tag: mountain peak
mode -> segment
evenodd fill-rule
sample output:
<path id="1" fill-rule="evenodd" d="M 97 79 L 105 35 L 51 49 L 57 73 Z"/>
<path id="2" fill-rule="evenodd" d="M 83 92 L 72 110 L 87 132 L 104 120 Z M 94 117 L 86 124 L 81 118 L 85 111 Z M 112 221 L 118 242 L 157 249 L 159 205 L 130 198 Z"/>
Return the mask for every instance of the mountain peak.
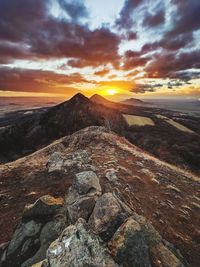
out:
<path id="1" fill-rule="evenodd" d="M 70 100 L 88 100 L 88 98 L 84 95 L 82 93 L 78 93 L 74 95 Z"/>

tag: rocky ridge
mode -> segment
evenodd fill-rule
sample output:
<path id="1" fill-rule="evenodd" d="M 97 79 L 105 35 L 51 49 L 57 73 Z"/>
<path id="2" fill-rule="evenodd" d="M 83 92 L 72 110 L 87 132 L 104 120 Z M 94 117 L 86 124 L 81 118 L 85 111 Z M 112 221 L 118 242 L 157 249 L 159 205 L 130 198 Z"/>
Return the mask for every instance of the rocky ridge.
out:
<path id="1" fill-rule="evenodd" d="M 8 266 L 13 267 L 18 266 L 25 267 L 34 266 L 63 267 L 61 266 L 80 267 L 88 266 L 95 267 L 110 267 L 125 266 L 130 267 L 141 266 L 154 267 L 161 266 L 180 267 L 185 265 L 181 262 L 183 259 L 179 252 L 171 245 L 166 242 L 146 219 L 134 212 L 124 203 L 115 194 L 102 189 L 99 179 L 93 170 L 94 166 L 87 166 L 89 170 L 75 173 L 74 180 L 65 197 L 65 201 L 47 195 L 40 198 L 33 204 L 26 206 L 23 213 L 21 222 L 17 227 L 11 241 L 2 249 L 1 266 Z M 49 172 L 57 170 L 58 161 L 62 158 L 55 157 L 55 153 L 48 161 L 47 165 Z M 79 151 L 80 156 L 74 164 L 82 163 L 83 170 L 85 168 L 84 164 L 88 164 L 88 156 L 86 151 Z M 63 161 L 64 172 L 66 166 Z"/>
<path id="2" fill-rule="evenodd" d="M 89 127 L 70 136 L 62 138 L 51 145 L 25 158 L 1 167 L 1 173 L 6 179 L 3 184 L 10 179 L 20 176 L 22 180 L 18 180 L 18 187 L 34 189 L 35 183 L 39 180 L 40 192 L 62 195 L 62 198 L 43 196 L 36 200 L 38 194 L 22 190 L 21 193 L 32 197 L 35 202 L 25 207 L 20 221 L 10 242 L 1 246 L 0 252 L 2 266 L 44 266 L 160 266 L 187 266 L 187 263 L 180 254 L 179 249 L 184 256 L 191 255 L 189 266 L 197 266 L 198 259 L 195 253 L 195 245 L 198 252 L 197 244 L 190 228 L 198 225 L 197 208 L 192 203 L 198 204 L 197 187 L 199 183 L 198 177 L 193 176 L 154 158 L 132 145 L 125 139 L 118 136 L 101 127 Z M 183 228 L 176 223 L 180 220 L 185 224 Z M 47 179 L 51 186 L 51 193 L 47 189 Z M 62 187 L 61 193 L 57 194 L 58 185 Z M 55 186 L 52 179 L 56 181 Z"/>

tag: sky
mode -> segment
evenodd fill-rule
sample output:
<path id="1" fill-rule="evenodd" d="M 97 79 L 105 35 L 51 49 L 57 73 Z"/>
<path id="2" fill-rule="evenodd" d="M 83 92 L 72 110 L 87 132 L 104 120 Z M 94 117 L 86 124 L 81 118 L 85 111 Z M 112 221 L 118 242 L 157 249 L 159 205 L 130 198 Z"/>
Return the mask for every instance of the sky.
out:
<path id="1" fill-rule="evenodd" d="M 89 96 L 96 93 L 118 99 L 133 97 L 137 98 L 200 99 L 200 0 L 194 0 L 48 0 L 0 0 L 0 96 L 60 96 L 67 98 L 79 92 Z"/>

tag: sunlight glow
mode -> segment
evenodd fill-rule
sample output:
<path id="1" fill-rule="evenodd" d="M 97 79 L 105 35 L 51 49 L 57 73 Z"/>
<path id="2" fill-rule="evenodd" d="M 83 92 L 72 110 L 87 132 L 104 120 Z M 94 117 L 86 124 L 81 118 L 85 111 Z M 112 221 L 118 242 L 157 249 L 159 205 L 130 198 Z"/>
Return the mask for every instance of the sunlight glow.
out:
<path id="1" fill-rule="evenodd" d="M 117 89 L 108 89 L 106 93 L 109 95 L 113 95 L 117 94 L 118 90 L 117 92 Z"/>

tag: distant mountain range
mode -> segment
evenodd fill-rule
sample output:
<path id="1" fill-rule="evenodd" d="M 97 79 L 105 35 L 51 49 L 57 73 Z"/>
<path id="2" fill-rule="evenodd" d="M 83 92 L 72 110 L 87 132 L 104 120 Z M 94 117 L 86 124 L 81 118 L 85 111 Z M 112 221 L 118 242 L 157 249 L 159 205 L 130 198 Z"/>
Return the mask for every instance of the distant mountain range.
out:
<path id="1" fill-rule="evenodd" d="M 121 103 L 129 105 L 143 105 L 147 104 L 143 101 L 138 99 L 132 98 L 131 98 L 121 101 Z"/>

